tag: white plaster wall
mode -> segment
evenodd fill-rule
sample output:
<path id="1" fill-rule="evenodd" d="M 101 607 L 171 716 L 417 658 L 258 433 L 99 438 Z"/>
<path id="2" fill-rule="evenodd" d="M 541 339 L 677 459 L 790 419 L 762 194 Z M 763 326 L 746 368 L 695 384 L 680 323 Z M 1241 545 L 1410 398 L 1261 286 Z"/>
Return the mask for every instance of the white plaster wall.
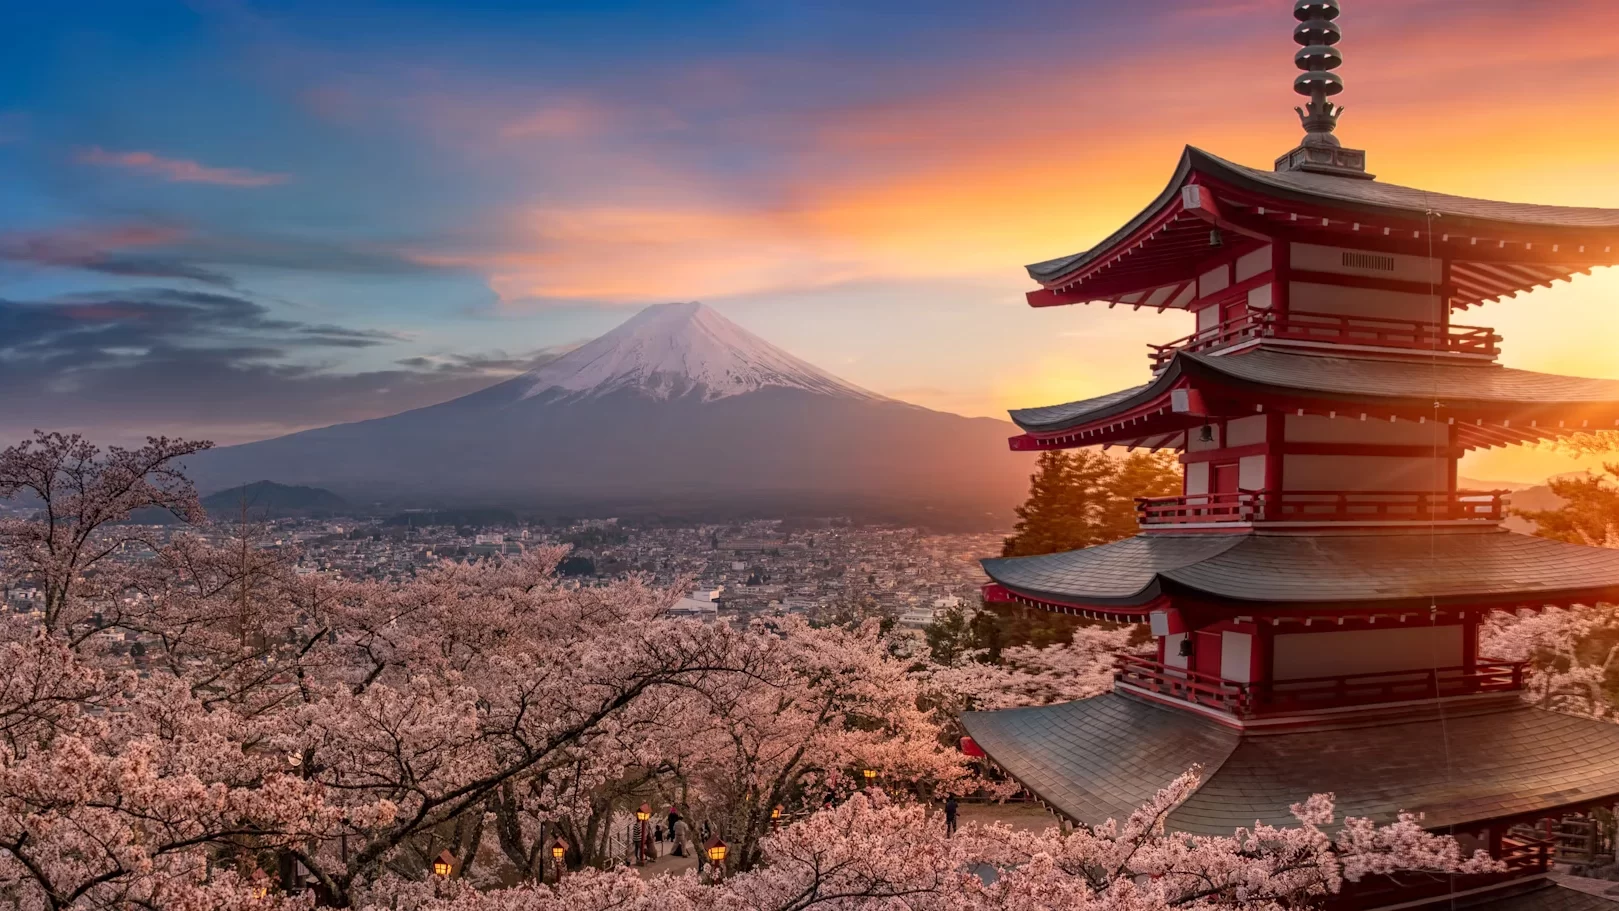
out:
<path id="1" fill-rule="evenodd" d="M 1243 490 L 1261 490 L 1265 488 L 1266 474 L 1266 457 L 1262 455 L 1242 457 L 1239 462 L 1239 488 Z"/>
<path id="2" fill-rule="evenodd" d="M 1438 296 L 1419 293 L 1346 287 L 1295 281 L 1289 284 L 1289 305 L 1292 310 L 1343 316 L 1360 316 L 1384 319 L 1413 320 L 1436 322 L 1440 319 L 1440 305 Z M 1374 340 L 1368 340 L 1366 344 L 1375 344 Z"/>
<path id="3" fill-rule="evenodd" d="M 1208 306 L 1196 312 L 1197 331 L 1201 332 L 1216 327 L 1220 321 L 1220 308 L 1216 306 Z"/>
<path id="4" fill-rule="evenodd" d="M 1241 282 L 1270 270 L 1272 266 L 1273 254 L 1273 249 L 1271 245 L 1266 245 L 1238 258 L 1235 263 L 1235 281 Z"/>
<path id="5" fill-rule="evenodd" d="M 1228 421 L 1226 425 L 1229 446 L 1236 447 L 1265 442 L 1267 420 L 1264 415 L 1252 415 Z"/>
<path id="6" fill-rule="evenodd" d="M 1353 443 L 1399 445 L 1430 445 L 1445 446 L 1448 439 L 1447 426 L 1433 422 L 1418 423 L 1414 421 L 1359 420 L 1358 413 L 1346 413 L 1333 419 L 1323 415 L 1286 415 L 1284 433 L 1286 441 L 1313 443 Z"/>
<path id="7" fill-rule="evenodd" d="M 1443 275 L 1443 265 L 1440 259 L 1331 246 L 1302 243 L 1292 243 L 1290 247 L 1290 261 L 1293 268 L 1301 270 L 1392 279 L 1404 281 L 1440 283 Z M 1394 270 L 1377 269 L 1343 265 L 1345 252 L 1393 259 Z"/>
<path id="8" fill-rule="evenodd" d="M 1269 309 L 1273 302 L 1273 284 L 1267 283 L 1251 289 L 1248 293 L 1247 304 L 1250 309 Z"/>
<path id="9" fill-rule="evenodd" d="M 1239 682 L 1251 682 L 1252 672 L 1252 635 L 1245 633 L 1226 630 L 1222 632 L 1221 647 L 1221 678 Z"/>
<path id="10" fill-rule="evenodd" d="M 1404 458 L 1372 456 L 1314 455 L 1289 454 L 1283 459 L 1282 470 L 1283 490 L 1318 491 L 1415 491 L 1443 490 L 1448 480 L 1448 459 Z"/>
<path id="11" fill-rule="evenodd" d="M 1205 297 L 1218 292 L 1230 286 L 1230 266 L 1226 263 L 1200 274 L 1198 282 L 1198 297 Z"/>
<path id="12" fill-rule="evenodd" d="M 1272 643 L 1273 678 L 1283 680 L 1363 673 L 1375 673 L 1459 666 L 1462 662 L 1463 648 L 1462 626 L 1452 625 L 1345 631 L 1277 634 Z"/>
<path id="13" fill-rule="evenodd" d="M 1186 494 L 1190 495 L 1207 493 L 1209 489 L 1209 469 L 1210 463 L 1204 462 L 1186 464 L 1185 471 Z"/>

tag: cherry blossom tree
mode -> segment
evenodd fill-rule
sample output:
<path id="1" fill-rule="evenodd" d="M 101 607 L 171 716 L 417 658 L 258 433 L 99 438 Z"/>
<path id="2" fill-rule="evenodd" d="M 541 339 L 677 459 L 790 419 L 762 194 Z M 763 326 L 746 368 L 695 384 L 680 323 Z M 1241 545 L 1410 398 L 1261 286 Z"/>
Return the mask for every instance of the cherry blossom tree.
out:
<path id="1" fill-rule="evenodd" d="M 989 710 L 1061 702 L 1091 697 L 1111 690 L 1115 665 L 1114 656 L 1125 650 L 1132 636 L 1130 627 L 1076 626 L 1071 641 L 1043 647 L 1017 646 L 1002 650 L 1000 664 L 985 662 L 979 653 L 967 653 L 950 666 L 930 665 L 920 671 L 938 705 L 951 714 L 964 710 Z"/>
<path id="2" fill-rule="evenodd" d="M 1164 819 L 1197 785 L 1196 775 L 1188 772 L 1123 821 L 1073 831 L 1017 832 L 1002 826 L 967 826 L 950 839 L 920 804 L 890 801 L 881 793 L 860 794 L 763 839 L 764 862 L 755 870 L 705 885 L 692 876 L 646 880 L 625 872 L 572 874 L 554 886 L 532 885 L 513 889 L 463 892 L 445 899 L 423 899 L 420 911 L 664 911 L 668 909 L 735 909 L 739 911 L 792 911 L 905 908 L 921 911 L 1032 911 L 1049 908 L 1161 910 L 1300 907 L 1341 891 L 1345 883 L 1401 871 L 1466 874 L 1498 871 L 1501 865 L 1481 853 L 1464 857 L 1454 839 L 1430 834 L 1409 814 L 1381 827 L 1363 819 L 1345 819 L 1334 837 L 1326 829 L 1335 821 L 1331 796 L 1319 794 L 1292 808 L 1298 825 L 1285 828 L 1262 825 L 1218 837 L 1167 834 Z"/>
<path id="3" fill-rule="evenodd" d="M 151 437 L 145 446 L 134 450 L 112 447 L 104 452 L 77 435 L 36 432 L 33 439 L 0 451 L 0 501 L 23 496 L 40 502 L 40 515 L 33 519 L 0 519 L 0 541 L 10 573 L 27 577 L 43 591 L 43 623 L 47 629 L 72 635 L 88 635 L 79 627 L 97 627 L 81 602 L 119 593 L 123 579 L 106 558 L 128 549 L 157 549 L 152 537 L 140 526 L 118 526 L 138 509 L 163 509 L 189 522 L 204 518 L 190 482 L 180 473 L 179 460 L 212 444 Z"/>
<path id="4" fill-rule="evenodd" d="M 1121 826 L 1035 836 L 989 827 L 950 838 L 904 795 L 968 787 L 962 761 L 929 711 L 931 682 L 892 655 L 876 623 L 818 629 L 793 619 L 741 629 L 671 618 L 672 595 L 634 579 L 587 587 L 565 584 L 554 571 L 565 550 L 541 548 L 515 560 L 439 564 L 402 583 L 353 582 L 294 573 L 295 552 L 267 544 L 251 526 L 162 534 L 119 523 L 137 509 L 162 508 L 196 523 L 204 518 L 175 461 L 203 445 L 154 440 L 141 450 L 98 450 L 78 438 L 42 435 L 0 454 L 0 496 L 37 498 L 36 516 L 0 524 L 0 567 L 46 592 L 43 612 L 0 621 L 0 898 L 20 909 L 276 909 L 309 906 L 476 909 L 649 907 L 758 909 L 862 908 L 900 901 L 919 909 L 1032 909 L 1045 896 L 1072 896 L 1107 907 L 1217 906 L 1235 897 L 1321 894 L 1364 870 L 1463 865 L 1409 819 L 1389 828 L 1346 823 L 1334 845 L 1321 833 L 1331 810 L 1318 800 L 1303 808 L 1298 830 L 1257 829 L 1225 840 L 1166 838 L 1161 820 L 1191 786 L 1182 780 Z M 732 844 L 733 877 L 708 885 L 689 877 L 649 885 L 609 866 L 607 834 L 647 795 L 673 795 Z M 1062 650 L 1011 650 L 1008 670 L 968 670 L 954 698 L 995 704 L 1002 688 L 1031 703 L 1092 693 L 1119 634 L 1090 630 Z M 555 835 L 566 835 L 570 872 L 557 887 L 537 884 Z M 772 808 L 813 811 L 829 793 L 843 800 L 776 831 Z M 430 874 L 432 860 L 447 850 L 455 863 L 449 882 Z M 867 767 L 901 800 L 859 788 Z M 995 883 L 970 874 L 993 868 Z"/>
<path id="5" fill-rule="evenodd" d="M 1480 628 L 1480 653 L 1495 660 L 1530 663 L 1525 699 L 1545 707 L 1600 718 L 1613 718 L 1616 713 L 1612 696 L 1619 679 L 1619 606 L 1603 604 L 1565 608 L 1547 608 L 1541 611 L 1494 612 Z"/>
<path id="6" fill-rule="evenodd" d="M 943 730 L 921 707 L 923 692 L 906 663 L 892 655 L 875 619 L 853 626 L 814 627 L 796 617 L 755 624 L 741 640 L 753 672 L 726 676 L 711 686 L 692 689 L 678 716 L 685 721 L 668 728 L 661 749 L 671 766 L 683 801 L 731 845 L 734 868 L 748 870 L 761 861 L 761 840 L 773 825 L 772 812 L 778 806 L 791 813 L 815 809 L 825 798 L 864 786 L 864 770 L 874 771 L 887 786 L 937 791 L 959 788 L 968 776 L 962 755 L 944 744 Z"/>

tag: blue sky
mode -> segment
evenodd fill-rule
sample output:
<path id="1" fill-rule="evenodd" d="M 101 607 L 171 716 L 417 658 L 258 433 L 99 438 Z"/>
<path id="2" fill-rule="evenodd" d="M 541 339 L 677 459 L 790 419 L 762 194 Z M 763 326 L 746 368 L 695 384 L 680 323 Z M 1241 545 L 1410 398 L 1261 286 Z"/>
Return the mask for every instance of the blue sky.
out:
<path id="1" fill-rule="evenodd" d="M 768 339 L 852 381 L 923 405 L 974 414 L 1092 394 L 1141 381 L 1144 344 L 1188 331 L 1175 317 L 1070 308 L 1054 313 L 1023 308 L 1021 264 L 1083 248 L 1131 215 L 1158 189 L 1187 141 L 1243 162 L 1266 162 L 1296 141 L 1287 2 L 356 3 L 340 2 L 12 4 L 0 103 L 0 371 L 6 436 L 47 425 L 117 441 L 156 431 L 238 441 L 445 400 L 520 370 L 529 358 L 600 333 L 646 303 L 700 298 Z M 1358 0 L 1345 10 L 1346 136 L 1385 178 L 1445 191 L 1568 204 L 1619 205 L 1615 127 L 1591 114 L 1619 101 L 1615 81 L 1590 78 L 1619 62 L 1619 11 L 1607 2 L 1535 3 Z M 1484 317 L 1509 333 L 1508 360 L 1578 362 L 1586 374 L 1615 375 L 1610 354 L 1558 339 L 1517 300 Z M 1577 320 L 1606 319 L 1614 280 L 1602 275 L 1539 296 Z"/>

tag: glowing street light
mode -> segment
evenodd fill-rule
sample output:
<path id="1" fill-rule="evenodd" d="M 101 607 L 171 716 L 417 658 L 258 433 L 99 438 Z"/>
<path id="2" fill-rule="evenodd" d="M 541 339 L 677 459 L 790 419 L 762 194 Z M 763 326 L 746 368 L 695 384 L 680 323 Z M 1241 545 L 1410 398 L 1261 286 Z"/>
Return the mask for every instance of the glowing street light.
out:
<path id="1" fill-rule="evenodd" d="M 705 844 L 705 851 L 714 871 L 713 875 L 716 882 L 724 878 L 724 862 L 727 855 L 728 848 L 725 842 L 716 835 Z"/>
<path id="2" fill-rule="evenodd" d="M 564 860 L 569 848 L 568 842 L 561 838 L 557 838 L 552 844 L 550 850 L 551 855 L 554 861 L 556 871 L 557 881 L 561 881 L 560 880 L 564 871 Z"/>
<path id="3" fill-rule="evenodd" d="M 877 775 L 877 771 L 871 768 L 865 768 L 862 772 L 868 787 L 874 784 Z"/>
<path id="4" fill-rule="evenodd" d="M 633 813 L 637 821 L 636 844 L 636 862 L 644 865 L 649 859 L 651 845 L 650 830 L 648 824 L 652 814 L 650 805 L 644 803 Z"/>

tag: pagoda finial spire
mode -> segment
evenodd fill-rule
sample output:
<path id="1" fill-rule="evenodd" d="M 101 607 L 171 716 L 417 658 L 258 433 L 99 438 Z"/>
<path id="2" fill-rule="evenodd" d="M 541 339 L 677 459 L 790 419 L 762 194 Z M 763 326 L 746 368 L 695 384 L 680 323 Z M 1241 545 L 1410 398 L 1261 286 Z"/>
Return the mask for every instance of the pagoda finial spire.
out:
<path id="1" fill-rule="evenodd" d="M 1300 170 L 1366 179 L 1364 151 L 1343 148 L 1333 133 L 1344 108 L 1328 100 L 1343 91 L 1343 79 L 1334 72 L 1343 62 L 1342 53 L 1335 47 L 1343 35 L 1336 21 L 1340 13 L 1339 0 L 1295 0 L 1294 15 L 1299 24 L 1294 29 L 1294 39 L 1301 47 L 1293 57 L 1301 72 L 1294 80 L 1294 91 L 1310 99 L 1306 105 L 1295 108 L 1306 131 L 1302 144 L 1275 162 L 1277 171 Z"/>
<path id="2" fill-rule="evenodd" d="M 1294 32 L 1295 41 L 1302 47 L 1294 55 L 1296 65 L 1304 72 L 1294 79 L 1294 90 L 1310 99 L 1308 106 L 1295 108 L 1307 133 L 1305 142 L 1339 146 L 1337 138 L 1331 135 L 1344 109 L 1327 99 L 1343 91 L 1343 79 L 1331 71 L 1342 65 L 1343 55 L 1335 46 L 1341 38 L 1341 30 L 1335 21 L 1340 12 L 1337 0 L 1296 0 L 1294 14 L 1299 23 Z"/>

